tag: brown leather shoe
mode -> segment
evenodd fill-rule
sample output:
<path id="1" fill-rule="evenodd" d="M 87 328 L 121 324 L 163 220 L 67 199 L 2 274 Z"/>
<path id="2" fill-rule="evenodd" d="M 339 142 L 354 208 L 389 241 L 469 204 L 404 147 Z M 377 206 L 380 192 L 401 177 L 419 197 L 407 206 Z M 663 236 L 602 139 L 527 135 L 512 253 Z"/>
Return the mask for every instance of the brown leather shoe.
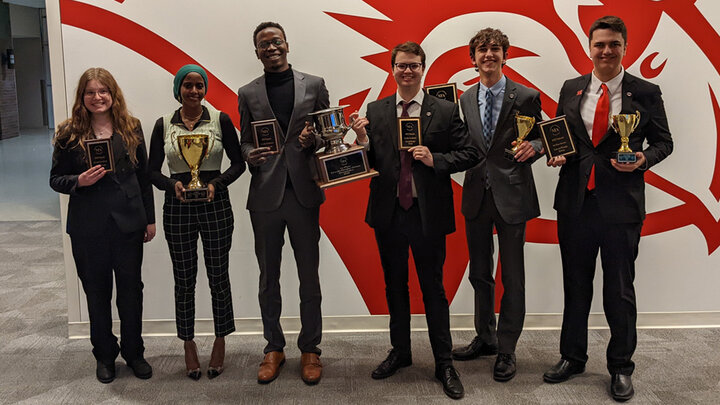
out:
<path id="1" fill-rule="evenodd" d="M 311 385 L 317 384 L 320 380 L 322 375 L 322 364 L 320 360 L 319 355 L 315 353 L 303 353 L 301 357 L 302 375 L 302 379 L 306 384 Z"/>
<path id="2" fill-rule="evenodd" d="M 285 357 L 284 352 L 273 351 L 266 354 L 263 361 L 260 366 L 258 372 L 258 383 L 265 384 L 270 383 L 278 377 L 280 368 L 285 362 Z"/>

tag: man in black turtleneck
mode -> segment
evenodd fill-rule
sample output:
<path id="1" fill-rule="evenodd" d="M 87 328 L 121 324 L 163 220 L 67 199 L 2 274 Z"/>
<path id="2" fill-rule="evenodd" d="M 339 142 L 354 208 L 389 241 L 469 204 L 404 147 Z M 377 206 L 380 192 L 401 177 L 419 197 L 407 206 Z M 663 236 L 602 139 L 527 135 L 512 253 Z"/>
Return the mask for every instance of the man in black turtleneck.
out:
<path id="1" fill-rule="evenodd" d="M 264 22 L 256 28 L 253 35 L 256 55 L 264 67 L 264 74 L 238 90 L 238 106 L 241 119 L 241 148 L 252 175 L 247 206 L 250 213 L 255 241 L 255 250 L 260 271 L 259 298 L 265 338 L 268 342 L 264 350 L 265 356 L 258 372 L 258 383 L 269 383 L 277 377 L 281 366 L 285 362 L 284 349 L 286 342 L 280 325 L 281 301 L 279 278 L 284 235 L 287 228 L 296 261 L 300 288 L 300 315 L 302 327 L 298 339 L 298 345 L 302 353 L 302 380 L 309 384 L 315 384 L 320 380 L 322 371 L 319 345 L 322 333 L 321 294 L 318 274 L 319 258 L 319 208 L 325 196 L 313 179 L 311 168 L 314 152 L 323 145 L 306 121 L 309 113 L 329 107 L 329 97 L 323 79 L 293 70 L 287 61 L 288 46 L 283 28 L 278 23 Z M 276 118 L 279 128 L 279 149 L 274 151 L 267 147 L 255 147 L 251 122 Z"/>

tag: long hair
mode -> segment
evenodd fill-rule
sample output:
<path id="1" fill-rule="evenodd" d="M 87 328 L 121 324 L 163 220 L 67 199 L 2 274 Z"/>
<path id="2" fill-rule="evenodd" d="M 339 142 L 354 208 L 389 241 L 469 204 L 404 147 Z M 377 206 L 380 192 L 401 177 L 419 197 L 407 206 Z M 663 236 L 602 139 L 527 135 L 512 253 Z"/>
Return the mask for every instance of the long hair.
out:
<path id="1" fill-rule="evenodd" d="M 91 115 L 84 103 L 84 95 L 87 84 L 92 80 L 96 80 L 108 88 L 112 101 L 110 112 L 113 130 L 120 135 L 126 147 L 132 163 L 137 165 L 137 148 L 141 142 L 138 132 L 141 123 L 128 112 L 125 100 L 122 92 L 113 76 L 105 68 L 90 68 L 83 73 L 79 80 L 72 110 L 71 117 L 60 124 L 53 142 L 61 148 L 80 146 L 86 153 L 85 141 L 95 138 L 91 124 Z"/>

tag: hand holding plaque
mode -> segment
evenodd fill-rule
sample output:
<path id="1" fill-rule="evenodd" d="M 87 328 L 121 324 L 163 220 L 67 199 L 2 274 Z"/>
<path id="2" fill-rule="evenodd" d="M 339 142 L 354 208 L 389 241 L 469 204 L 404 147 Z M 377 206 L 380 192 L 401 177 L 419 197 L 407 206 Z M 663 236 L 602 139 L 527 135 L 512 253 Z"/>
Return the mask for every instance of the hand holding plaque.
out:
<path id="1" fill-rule="evenodd" d="M 552 119 L 546 120 L 538 124 L 540 131 L 543 145 L 549 159 L 562 156 L 569 156 L 575 154 L 576 150 L 565 115 Z"/>
<path id="2" fill-rule="evenodd" d="M 640 121 L 640 113 L 636 110 L 636 114 L 620 114 L 612 116 L 612 126 L 616 132 L 620 135 L 621 142 L 621 146 L 616 153 L 616 159 L 618 163 L 635 163 L 637 159 L 636 155 L 629 146 L 629 136 L 637 127 Z"/>
<path id="3" fill-rule="evenodd" d="M 399 150 L 407 150 L 415 146 L 423 145 L 422 144 L 421 123 L 420 118 L 415 117 L 411 118 L 398 118 L 398 146 Z"/>
<path id="4" fill-rule="evenodd" d="M 191 171 L 191 180 L 185 188 L 183 194 L 185 202 L 200 201 L 207 201 L 209 197 L 209 192 L 207 187 L 203 184 L 199 178 L 199 168 L 202 162 L 207 155 L 212 147 L 209 143 L 210 136 L 206 134 L 190 134 L 186 135 L 181 135 L 177 136 L 177 141 L 179 153 L 182 160 L 187 164 Z"/>
<path id="5" fill-rule="evenodd" d="M 277 119 L 267 119 L 269 120 L 255 121 L 251 122 L 252 130 L 253 130 L 254 144 L 256 148 L 267 147 L 270 151 L 277 152 L 279 149 L 279 135 Z"/>

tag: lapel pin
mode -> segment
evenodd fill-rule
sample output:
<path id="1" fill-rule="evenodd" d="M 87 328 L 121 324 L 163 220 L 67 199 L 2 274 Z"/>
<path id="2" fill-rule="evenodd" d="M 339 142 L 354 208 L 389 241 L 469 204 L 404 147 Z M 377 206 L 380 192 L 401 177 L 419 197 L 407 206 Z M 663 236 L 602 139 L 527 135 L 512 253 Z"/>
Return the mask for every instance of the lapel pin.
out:
<path id="1" fill-rule="evenodd" d="M 632 97 L 632 94 L 629 90 L 626 94 L 627 97 Z"/>
<path id="2" fill-rule="evenodd" d="M 582 89 L 580 90 L 578 90 L 576 94 L 576 96 L 578 96 L 582 95 L 583 91 Z"/>
<path id="3" fill-rule="evenodd" d="M 514 93 L 510 93 L 509 96 L 510 99 L 514 99 L 515 95 Z"/>
<path id="4" fill-rule="evenodd" d="M 426 116 L 430 117 L 432 114 L 432 112 L 428 111 L 427 113 L 426 111 Z"/>

